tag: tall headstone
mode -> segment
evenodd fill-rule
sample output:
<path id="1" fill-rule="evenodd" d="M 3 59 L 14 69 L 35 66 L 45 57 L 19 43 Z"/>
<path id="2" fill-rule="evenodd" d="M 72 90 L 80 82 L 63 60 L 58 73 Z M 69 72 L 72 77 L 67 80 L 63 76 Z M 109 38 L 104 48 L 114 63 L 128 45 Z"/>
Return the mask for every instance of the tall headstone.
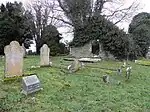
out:
<path id="1" fill-rule="evenodd" d="M 10 44 L 10 45 L 5 46 L 4 50 L 5 56 L 5 78 L 9 77 L 20 76 L 23 74 L 23 50 L 22 48 L 17 41 L 12 41 Z"/>
<path id="2" fill-rule="evenodd" d="M 24 43 L 22 43 L 23 56 L 24 58 L 26 55 L 26 49 L 24 45 Z"/>
<path id="3" fill-rule="evenodd" d="M 41 47 L 40 52 L 40 66 L 49 66 L 50 62 L 49 57 L 50 50 L 49 47 L 45 44 Z"/>

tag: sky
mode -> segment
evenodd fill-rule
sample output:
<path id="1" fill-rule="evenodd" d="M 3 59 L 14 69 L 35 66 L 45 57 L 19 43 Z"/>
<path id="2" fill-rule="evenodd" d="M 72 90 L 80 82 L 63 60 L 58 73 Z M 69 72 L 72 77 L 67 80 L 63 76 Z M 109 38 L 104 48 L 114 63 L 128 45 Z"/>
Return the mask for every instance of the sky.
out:
<path id="1" fill-rule="evenodd" d="M 139 9 L 138 13 L 139 11 L 139 13 L 142 12 L 146 12 L 150 13 L 150 0 L 139 0 L 140 2 L 141 9 Z M 73 38 L 73 34 L 69 33 L 64 33 L 69 31 L 68 30 L 67 28 L 58 28 L 59 32 L 61 33 L 63 37 L 62 41 L 66 41 L 65 40 L 71 41 Z M 28 0 L 0 0 L 0 4 L 2 3 L 6 4 L 4 3 L 9 2 L 19 1 L 23 3 L 24 4 L 26 4 Z M 120 28 L 124 28 L 126 32 L 130 23 L 130 20 L 129 22 L 125 22 L 118 25 Z M 126 5 L 130 5 L 134 0 L 125 0 Z M 35 50 L 35 44 L 33 44 L 32 46 L 31 44 L 31 48 L 34 52 Z"/>

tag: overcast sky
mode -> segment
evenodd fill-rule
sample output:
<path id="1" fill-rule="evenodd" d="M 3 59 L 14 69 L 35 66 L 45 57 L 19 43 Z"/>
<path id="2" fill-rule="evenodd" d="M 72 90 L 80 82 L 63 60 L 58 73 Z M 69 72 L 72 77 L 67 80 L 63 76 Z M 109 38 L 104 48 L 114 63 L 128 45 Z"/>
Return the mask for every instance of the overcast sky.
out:
<path id="1" fill-rule="evenodd" d="M 140 0 L 140 4 L 142 8 L 142 9 L 139 10 L 139 12 L 146 12 L 150 13 L 150 0 Z M 64 32 L 66 31 L 65 28 L 59 28 L 59 30 L 58 28 L 59 32 L 63 34 L 62 36 L 64 37 L 64 40 L 71 40 L 72 39 L 72 35 L 70 34 L 65 34 Z M 25 4 L 29 1 L 27 0 L 0 0 L 0 5 L 2 3 L 6 4 L 4 3 L 9 2 L 20 1 L 24 4 Z M 123 23 L 119 25 L 120 28 L 124 28 L 127 32 L 128 27 L 130 23 L 130 21 L 127 23 Z M 126 1 L 126 5 L 130 5 L 134 0 L 124 0 Z M 34 46 L 36 45 L 32 45 L 32 50 L 35 50 L 35 47 Z"/>

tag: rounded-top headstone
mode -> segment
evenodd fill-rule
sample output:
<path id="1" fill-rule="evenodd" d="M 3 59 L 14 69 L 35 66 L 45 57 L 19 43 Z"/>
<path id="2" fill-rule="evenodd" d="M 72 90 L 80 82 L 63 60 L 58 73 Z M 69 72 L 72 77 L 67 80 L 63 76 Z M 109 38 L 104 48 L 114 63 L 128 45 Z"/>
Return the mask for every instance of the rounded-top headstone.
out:
<path id="1" fill-rule="evenodd" d="M 40 65 L 43 66 L 48 66 L 50 61 L 49 58 L 50 49 L 49 48 L 45 43 L 41 48 L 40 51 Z"/>
<path id="2" fill-rule="evenodd" d="M 23 70 L 22 71 L 23 67 L 23 52 L 22 48 L 17 41 L 12 41 L 10 44 L 10 45 L 5 46 L 4 50 L 5 56 L 5 77 L 8 77 L 21 76 L 23 73 L 22 74 Z"/>

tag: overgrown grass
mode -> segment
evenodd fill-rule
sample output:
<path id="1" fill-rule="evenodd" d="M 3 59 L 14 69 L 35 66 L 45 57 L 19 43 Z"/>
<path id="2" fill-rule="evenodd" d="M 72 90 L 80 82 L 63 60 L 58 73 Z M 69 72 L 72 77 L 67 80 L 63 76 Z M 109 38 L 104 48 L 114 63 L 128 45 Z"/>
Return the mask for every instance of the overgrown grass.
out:
<path id="1" fill-rule="evenodd" d="M 53 63 L 53 67 L 45 67 L 34 69 L 30 69 L 31 66 L 38 66 L 40 61 L 39 60 L 39 56 L 31 56 L 24 59 L 24 74 L 31 73 L 37 73 L 41 83 L 43 90 L 30 95 L 26 96 L 20 94 L 21 90 L 21 80 L 17 80 L 7 81 L 6 82 L 0 81 L 0 111 L 11 112 L 150 112 L 150 68 L 147 66 L 143 66 L 136 64 L 133 62 L 129 62 L 132 67 L 132 73 L 131 77 L 127 82 L 125 79 L 124 74 L 118 77 L 114 71 L 111 72 L 104 68 L 115 69 L 120 66 L 124 62 L 112 61 L 104 61 L 97 63 L 86 64 L 85 68 L 75 73 L 70 73 L 66 70 L 67 64 L 71 63 L 63 60 L 64 57 L 54 57 L 51 59 Z M 121 84 L 119 85 L 113 83 L 109 84 L 105 84 L 102 79 L 102 76 L 108 72 L 109 72 L 111 78 L 115 81 L 121 81 Z M 0 79 L 2 79 L 4 74 L 4 60 L 0 58 Z"/>

